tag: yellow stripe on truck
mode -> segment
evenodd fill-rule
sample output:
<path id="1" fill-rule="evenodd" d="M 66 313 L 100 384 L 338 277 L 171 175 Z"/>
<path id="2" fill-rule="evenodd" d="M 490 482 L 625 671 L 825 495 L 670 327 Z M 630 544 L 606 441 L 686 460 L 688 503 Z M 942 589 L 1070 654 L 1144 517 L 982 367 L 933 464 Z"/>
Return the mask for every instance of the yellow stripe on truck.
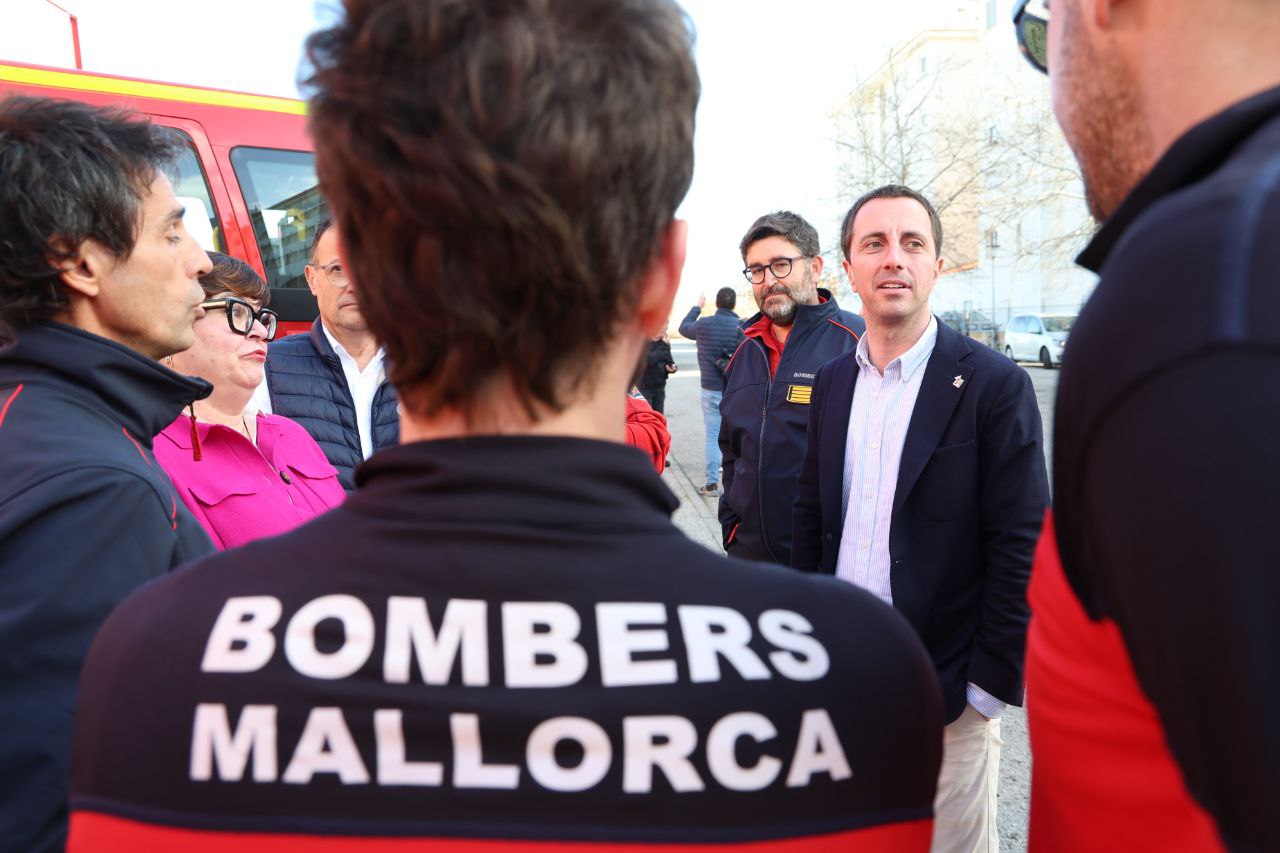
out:
<path id="1" fill-rule="evenodd" d="M 267 96 L 228 92 L 168 84 L 83 75 L 72 72 L 11 66 L 0 64 L 0 81 L 84 91 L 229 107 L 260 110 L 305 116 L 306 106 L 303 101 Z"/>

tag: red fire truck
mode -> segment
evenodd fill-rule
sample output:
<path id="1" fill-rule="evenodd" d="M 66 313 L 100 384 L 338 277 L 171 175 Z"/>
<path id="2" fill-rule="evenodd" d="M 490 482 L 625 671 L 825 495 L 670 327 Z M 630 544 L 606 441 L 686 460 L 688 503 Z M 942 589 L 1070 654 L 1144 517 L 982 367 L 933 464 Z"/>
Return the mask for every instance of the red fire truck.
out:
<path id="1" fill-rule="evenodd" d="M 126 108 L 178 132 L 189 146 L 178 162 L 173 188 L 187 210 L 185 225 L 205 249 L 224 252 L 244 259 L 262 274 L 272 288 L 272 307 L 281 314 L 283 331 L 304 331 L 318 313 L 303 274 L 316 228 L 327 214 L 316 180 L 312 145 L 306 129 L 305 104 L 296 100 L 0 61 L 0 99 L 12 94 L 36 95 Z"/>

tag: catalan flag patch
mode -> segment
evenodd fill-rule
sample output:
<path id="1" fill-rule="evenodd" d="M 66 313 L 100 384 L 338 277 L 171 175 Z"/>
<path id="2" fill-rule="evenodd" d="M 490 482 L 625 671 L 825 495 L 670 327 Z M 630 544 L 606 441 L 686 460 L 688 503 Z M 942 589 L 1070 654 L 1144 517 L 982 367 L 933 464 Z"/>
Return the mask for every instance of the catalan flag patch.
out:
<path id="1" fill-rule="evenodd" d="M 807 405 L 811 403 L 812 386 L 806 385 L 788 385 L 787 400 L 793 403 Z"/>

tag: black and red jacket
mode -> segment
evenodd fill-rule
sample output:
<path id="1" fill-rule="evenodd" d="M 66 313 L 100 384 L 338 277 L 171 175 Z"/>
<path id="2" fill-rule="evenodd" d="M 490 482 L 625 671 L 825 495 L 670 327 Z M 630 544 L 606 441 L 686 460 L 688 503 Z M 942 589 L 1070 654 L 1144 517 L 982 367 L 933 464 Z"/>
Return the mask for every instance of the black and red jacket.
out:
<path id="1" fill-rule="evenodd" d="M 152 455 L 152 438 L 194 400 L 208 395 L 208 383 L 180 375 L 129 348 L 71 326 L 49 322 L 19 330 L 16 341 L 0 350 L 0 849 L 29 851 L 60 848 L 66 833 L 66 784 L 80 668 L 95 633 L 114 607 L 137 587 L 214 548 L 209 538 L 177 496 L 169 478 Z"/>
<path id="2" fill-rule="evenodd" d="M 1280 281 L 1280 87 L 1242 101 L 1190 130 L 1169 149 L 1096 236 L 1079 261 L 1100 274 L 1100 282 L 1074 328 L 1058 391 L 1054 444 L 1056 546 L 1048 537 L 1038 553 L 1031 586 L 1032 625 L 1028 643 L 1028 705 L 1035 765 L 1031 822 L 1031 849 L 1280 850 L 1280 549 L 1275 515 L 1280 503 Z"/>
<path id="3" fill-rule="evenodd" d="M 810 396 L 818 367 L 855 347 L 866 326 L 861 317 L 840 309 L 830 291 L 819 288 L 820 305 L 799 305 L 775 372 L 770 369 L 770 351 L 759 337 L 749 337 L 739 345 L 726 371 L 719 440 L 723 465 L 723 493 L 717 508 L 725 547 L 735 556 L 790 565 L 793 505 L 796 498 L 796 483 L 806 451 Z M 760 312 L 742 322 L 748 330 L 765 316 Z"/>
<path id="4" fill-rule="evenodd" d="M 553 437 L 477 437 L 406 445 L 378 453 L 360 469 L 360 487 L 343 506 L 291 533 L 218 555 L 148 587 L 117 610 L 96 640 L 84 677 L 73 769 L 71 849 L 394 849 L 395 839 L 430 850 L 543 850 L 576 841 L 575 850 L 701 850 L 706 845 L 756 844 L 751 850 L 921 850 L 930 845 L 932 800 L 940 759 L 941 701 L 930 661 L 906 621 L 865 592 L 846 584 L 719 557 L 687 539 L 669 520 L 676 502 L 640 454 L 619 444 Z"/>

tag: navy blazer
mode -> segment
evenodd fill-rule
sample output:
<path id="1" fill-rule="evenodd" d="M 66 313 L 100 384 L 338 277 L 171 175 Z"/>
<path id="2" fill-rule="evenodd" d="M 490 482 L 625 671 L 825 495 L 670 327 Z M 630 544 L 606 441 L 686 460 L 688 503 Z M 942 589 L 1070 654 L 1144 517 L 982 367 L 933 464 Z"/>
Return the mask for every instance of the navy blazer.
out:
<path id="1" fill-rule="evenodd" d="M 939 322 L 936 345 L 928 361 L 904 443 L 890 526 L 890 579 L 894 605 L 916 629 L 930 653 L 942 683 L 948 723 L 964 712 L 967 681 L 1009 704 L 1022 705 L 1022 670 L 1029 610 L 1025 595 L 1034 547 L 1049 499 L 1041 419 L 1033 386 L 1025 369 Z M 831 574 L 835 571 L 843 527 L 842 496 L 848 422 L 859 369 L 855 349 L 825 364 L 816 375 L 808 431 L 809 441 L 798 481 L 794 514 L 792 565 L 798 569 Z"/>

